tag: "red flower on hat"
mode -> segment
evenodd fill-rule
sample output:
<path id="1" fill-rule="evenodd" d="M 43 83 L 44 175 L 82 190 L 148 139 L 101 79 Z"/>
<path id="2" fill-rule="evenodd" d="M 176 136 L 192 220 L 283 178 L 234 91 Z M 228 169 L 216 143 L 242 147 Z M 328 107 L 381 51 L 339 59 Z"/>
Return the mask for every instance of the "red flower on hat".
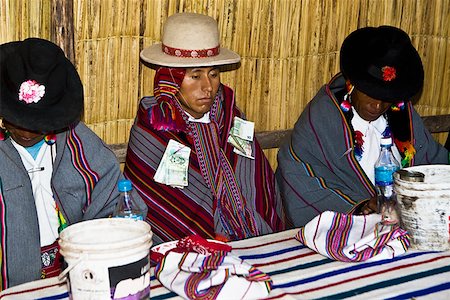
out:
<path id="1" fill-rule="evenodd" d="M 381 69 L 382 73 L 382 77 L 384 81 L 391 81 L 395 79 L 396 77 L 396 69 L 393 67 L 389 66 L 385 66 Z"/>

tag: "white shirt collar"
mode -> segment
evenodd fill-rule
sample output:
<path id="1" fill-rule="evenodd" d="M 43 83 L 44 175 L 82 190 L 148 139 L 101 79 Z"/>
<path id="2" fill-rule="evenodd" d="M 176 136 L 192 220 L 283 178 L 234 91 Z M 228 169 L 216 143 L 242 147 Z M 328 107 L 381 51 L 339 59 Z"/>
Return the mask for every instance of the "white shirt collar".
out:
<path id="1" fill-rule="evenodd" d="M 209 111 L 202 116 L 202 117 L 197 119 L 195 118 L 191 115 L 188 112 L 184 111 L 187 116 L 188 116 L 188 120 L 191 122 L 204 123 L 210 123 L 210 111 Z"/>

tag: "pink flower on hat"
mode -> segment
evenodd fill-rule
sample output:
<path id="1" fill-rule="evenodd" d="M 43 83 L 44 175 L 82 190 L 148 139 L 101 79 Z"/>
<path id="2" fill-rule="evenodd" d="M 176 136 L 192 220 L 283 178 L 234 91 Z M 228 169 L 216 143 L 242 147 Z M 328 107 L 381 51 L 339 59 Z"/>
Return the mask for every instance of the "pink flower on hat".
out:
<path id="1" fill-rule="evenodd" d="M 389 66 L 385 66 L 381 69 L 382 73 L 382 77 L 384 81 L 391 81 L 395 79 L 396 77 L 396 69 L 393 67 Z"/>
<path id="2" fill-rule="evenodd" d="M 27 80 L 21 84 L 19 91 L 19 100 L 26 102 L 27 104 L 39 102 L 44 95 L 45 93 L 45 86 L 38 83 L 34 80 Z"/>

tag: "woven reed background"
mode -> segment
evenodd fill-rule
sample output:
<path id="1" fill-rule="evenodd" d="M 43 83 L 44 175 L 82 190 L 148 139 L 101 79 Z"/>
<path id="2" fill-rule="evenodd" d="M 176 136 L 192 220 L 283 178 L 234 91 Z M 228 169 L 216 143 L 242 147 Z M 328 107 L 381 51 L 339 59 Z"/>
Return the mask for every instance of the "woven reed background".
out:
<path id="1" fill-rule="evenodd" d="M 208 14 L 217 20 L 220 28 L 222 45 L 232 49 L 242 56 L 241 68 L 221 74 L 222 81 L 235 89 L 239 106 L 255 124 L 258 131 L 291 128 L 307 103 L 321 86 L 329 80 L 339 69 L 339 48 L 344 38 L 356 28 L 386 24 L 397 26 L 409 33 L 423 60 L 425 71 L 425 89 L 416 107 L 421 115 L 450 114 L 450 1 L 446 0 L 228 0 L 74 0 L 74 16 L 76 65 L 85 87 L 85 104 L 84 121 L 101 137 L 108 143 L 119 143 L 127 140 L 140 97 L 152 94 L 154 71 L 145 67 L 139 61 L 139 53 L 142 48 L 160 41 L 162 25 L 168 16 L 177 12 L 194 12 Z M 0 42 L 19 40 L 32 36 L 49 38 L 51 30 L 51 2 L 43 0 L 0 0 Z M 267 154 L 272 165 L 276 167 L 276 150 L 268 150 Z M 443 142 L 447 134 L 441 134 L 435 138 Z"/>

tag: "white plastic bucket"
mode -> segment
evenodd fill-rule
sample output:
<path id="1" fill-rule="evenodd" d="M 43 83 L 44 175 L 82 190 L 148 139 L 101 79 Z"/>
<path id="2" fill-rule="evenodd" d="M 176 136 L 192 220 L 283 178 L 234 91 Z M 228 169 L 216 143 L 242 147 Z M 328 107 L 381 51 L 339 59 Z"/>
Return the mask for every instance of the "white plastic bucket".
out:
<path id="1" fill-rule="evenodd" d="M 450 250 L 450 165 L 425 165 L 407 168 L 404 170 L 420 172 L 425 175 L 423 182 L 413 182 L 401 179 L 399 174 L 395 173 L 394 177 L 395 181 L 395 190 L 397 194 L 397 200 L 401 217 L 402 226 L 408 231 L 411 237 L 411 248 L 422 250 L 434 250 L 439 251 Z"/>
<path id="2" fill-rule="evenodd" d="M 143 221 L 119 218 L 111 218 L 109 219 L 99 219 L 81 222 L 68 227 L 61 232 L 59 241 L 61 253 L 68 266 L 62 274 L 68 273 L 68 281 L 69 293 L 72 299 L 150 299 L 150 272 L 149 251 L 152 244 L 152 234 L 150 226 Z"/>

